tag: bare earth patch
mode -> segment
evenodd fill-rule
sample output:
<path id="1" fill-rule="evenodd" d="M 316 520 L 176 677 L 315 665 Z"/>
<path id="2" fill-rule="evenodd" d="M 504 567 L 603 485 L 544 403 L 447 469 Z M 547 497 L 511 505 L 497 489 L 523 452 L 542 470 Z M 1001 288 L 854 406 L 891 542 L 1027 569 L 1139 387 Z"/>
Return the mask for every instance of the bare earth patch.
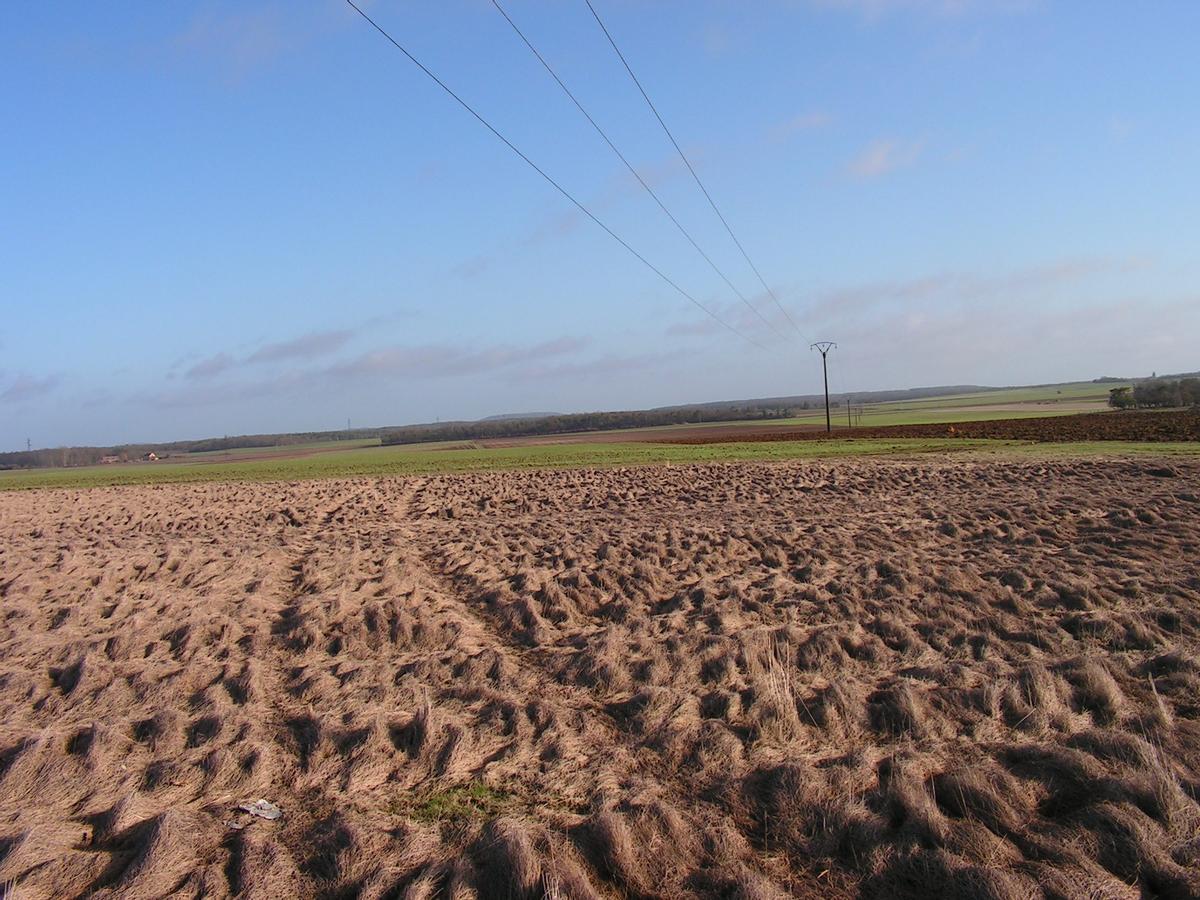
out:
<path id="1" fill-rule="evenodd" d="M 12 492 L 0 498 L 0 885 L 11 879 L 19 897 L 297 896 L 434 897 L 1191 897 L 1200 892 L 1200 464 L 1119 461 L 1029 462 L 928 459 L 472 474 L 420 478 Z M 284 810 L 275 822 L 237 813 L 237 804 L 264 797 Z"/>
<path id="2" fill-rule="evenodd" d="M 1073 442 L 1105 441 L 1177 442 L 1200 441 L 1200 413 L 1195 410 L 1137 410 L 1026 418 L 1002 418 L 989 420 L 882 426 L 869 424 L 851 429 L 842 429 L 835 419 L 834 426 L 841 436 L 855 438 L 912 438 L 953 436 L 965 438 L 1068 443 Z M 700 427 L 639 439 L 684 444 L 810 440 L 823 440 L 827 435 L 811 426 L 780 426 L 766 427 L 753 423 L 741 423 L 718 432 Z"/>

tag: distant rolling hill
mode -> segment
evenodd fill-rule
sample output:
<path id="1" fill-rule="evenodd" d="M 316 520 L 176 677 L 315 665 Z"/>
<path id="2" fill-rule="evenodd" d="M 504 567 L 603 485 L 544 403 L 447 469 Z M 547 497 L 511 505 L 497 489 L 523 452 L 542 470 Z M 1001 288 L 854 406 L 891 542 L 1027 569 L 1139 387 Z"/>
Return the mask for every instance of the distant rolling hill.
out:
<path id="1" fill-rule="evenodd" d="M 505 421 L 526 421 L 562 415 L 557 412 L 529 412 L 527 413 L 508 413 L 489 416 L 476 420 L 482 422 Z"/>

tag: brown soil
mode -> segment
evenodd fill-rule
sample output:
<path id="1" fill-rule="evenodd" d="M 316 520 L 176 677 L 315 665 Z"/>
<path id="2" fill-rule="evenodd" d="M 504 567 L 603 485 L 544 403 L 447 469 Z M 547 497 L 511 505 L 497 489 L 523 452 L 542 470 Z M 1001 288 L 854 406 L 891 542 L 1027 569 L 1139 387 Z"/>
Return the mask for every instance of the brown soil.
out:
<path id="1" fill-rule="evenodd" d="M 1188 897 L 1200 895 L 1200 463 L 962 461 L 933 459 L 474 474 L 411 479 L 174 486 L 6 493 L 0 499 L 0 881 L 13 880 L 17 897 L 653 897 Z M 274 823 L 235 813 L 237 802 L 264 797 L 284 809 Z"/>
<path id="2" fill-rule="evenodd" d="M 476 441 L 477 446 L 487 448 L 517 447 L 550 444 L 582 444 L 639 442 L 670 443 L 692 442 L 690 438 L 707 436 L 712 440 L 699 442 L 717 442 L 742 440 L 741 435 L 749 433 L 758 434 L 808 432 L 824 434 L 824 427 L 812 425 L 776 425 L 760 422 L 651 427 L 628 430 L 581 432 L 558 435 L 537 435 Z M 421 445 L 413 445 L 416 450 Z"/>
<path id="3" fill-rule="evenodd" d="M 1118 413 L 1099 413 L 1018 419 L 1004 419 L 933 424 L 878 426 L 851 428 L 834 426 L 834 433 L 840 438 L 913 438 L 952 437 L 1050 442 L 1123 441 L 1200 441 L 1200 415 L 1195 411 L 1127 411 Z M 636 439 L 658 443 L 691 444 L 809 440 L 827 438 L 824 428 L 815 430 L 810 426 L 777 426 L 768 430 L 748 423 L 716 433 L 704 428 Z"/>

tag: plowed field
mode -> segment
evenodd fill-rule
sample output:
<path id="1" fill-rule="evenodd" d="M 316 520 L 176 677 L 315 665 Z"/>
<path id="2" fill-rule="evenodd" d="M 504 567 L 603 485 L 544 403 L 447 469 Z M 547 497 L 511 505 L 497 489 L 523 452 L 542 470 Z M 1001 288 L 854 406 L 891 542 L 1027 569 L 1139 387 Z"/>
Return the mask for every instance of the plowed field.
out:
<path id="1" fill-rule="evenodd" d="M 839 438 L 912 438 L 958 436 L 965 438 L 1038 441 L 1051 442 L 1136 441 L 1151 442 L 1200 441 L 1200 413 L 1192 411 L 1157 412 L 1152 410 L 1120 413 L 1099 413 L 1032 418 L 958 422 L 951 424 L 928 424 L 854 428 L 835 427 L 835 432 Z M 740 429 L 726 428 L 718 431 L 700 427 L 683 432 L 657 435 L 644 439 L 662 443 L 691 444 L 738 442 L 785 441 L 826 438 L 826 432 L 809 426 L 794 428 L 779 426 L 769 429 L 746 425 Z"/>
<path id="2" fill-rule="evenodd" d="M 413 478 L 11 492 L 0 496 L 0 881 L 12 880 L 17 897 L 918 897 L 1200 896 L 1200 463 L 927 459 L 464 474 Z M 238 803 L 264 797 L 284 811 L 272 822 L 237 811 Z"/>

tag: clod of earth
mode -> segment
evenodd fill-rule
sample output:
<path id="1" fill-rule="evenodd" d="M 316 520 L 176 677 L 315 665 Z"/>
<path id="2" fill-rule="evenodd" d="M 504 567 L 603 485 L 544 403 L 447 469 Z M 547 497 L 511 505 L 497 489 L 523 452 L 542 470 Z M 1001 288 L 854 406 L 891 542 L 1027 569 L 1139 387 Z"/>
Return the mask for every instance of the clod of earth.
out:
<path id="1" fill-rule="evenodd" d="M 240 803 L 238 809 L 253 816 L 268 820 L 274 820 L 278 819 L 282 816 L 282 812 L 278 806 L 264 799 L 260 799 L 256 801 L 248 801 Z"/>

